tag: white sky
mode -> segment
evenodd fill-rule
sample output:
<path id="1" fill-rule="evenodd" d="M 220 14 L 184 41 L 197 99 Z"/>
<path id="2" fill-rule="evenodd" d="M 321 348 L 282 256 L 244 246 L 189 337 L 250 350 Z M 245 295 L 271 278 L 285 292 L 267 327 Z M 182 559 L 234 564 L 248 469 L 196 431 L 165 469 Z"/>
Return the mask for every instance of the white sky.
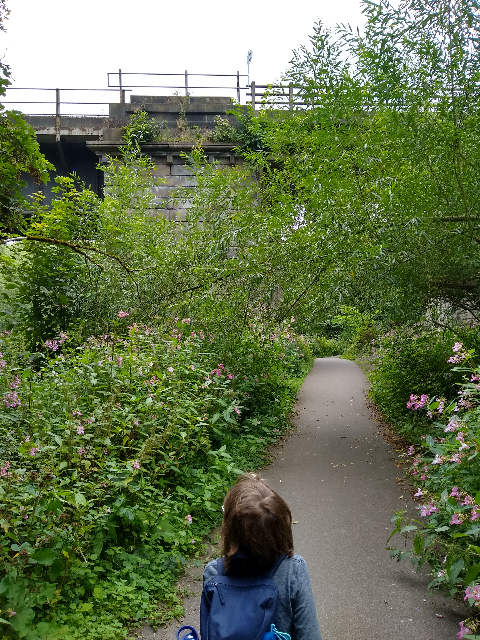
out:
<path id="1" fill-rule="evenodd" d="M 359 0 L 293 0 L 289 2 L 265 0 L 234 2 L 223 0 L 166 0 L 154 2 L 149 0 L 90 0 L 7 0 L 11 15 L 6 23 L 7 33 L 0 33 L 0 55 L 11 68 L 15 87 L 103 88 L 107 87 L 107 72 L 134 72 L 183 73 L 186 68 L 191 73 L 247 73 L 246 57 L 249 49 L 253 50 L 250 79 L 261 85 L 274 82 L 287 67 L 293 50 L 307 43 L 315 22 L 319 19 L 332 28 L 341 21 L 355 26 L 363 23 Z M 174 91 L 137 89 L 133 93 L 146 95 L 153 93 L 168 94 Z M 107 94 L 90 94 L 88 99 L 107 99 Z M 191 95 L 209 95 L 209 90 L 192 90 Z M 174 78 L 170 84 L 181 84 L 183 78 Z"/>

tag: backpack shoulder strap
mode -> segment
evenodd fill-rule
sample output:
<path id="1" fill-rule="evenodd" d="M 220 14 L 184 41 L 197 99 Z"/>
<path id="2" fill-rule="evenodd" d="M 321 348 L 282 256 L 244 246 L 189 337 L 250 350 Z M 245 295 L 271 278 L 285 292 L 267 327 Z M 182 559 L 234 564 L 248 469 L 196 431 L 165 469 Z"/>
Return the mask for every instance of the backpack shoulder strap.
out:
<path id="1" fill-rule="evenodd" d="M 275 574 L 285 558 L 287 557 L 286 554 L 282 554 L 278 559 L 276 562 L 266 575 L 268 576 L 268 578 L 272 579 Z"/>

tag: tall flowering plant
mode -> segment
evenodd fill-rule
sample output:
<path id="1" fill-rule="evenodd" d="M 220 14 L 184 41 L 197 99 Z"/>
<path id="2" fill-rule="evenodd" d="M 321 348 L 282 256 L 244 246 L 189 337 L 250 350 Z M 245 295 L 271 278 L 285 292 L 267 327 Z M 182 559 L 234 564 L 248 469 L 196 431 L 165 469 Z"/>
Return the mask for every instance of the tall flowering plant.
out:
<path id="1" fill-rule="evenodd" d="M 480 520 L 480 383 L 480 367 L 476 366 L 474 350 L 467 350 L 462 343 L 456 341 L 446 362 L 455 365 L 454 370 L 464 374 L 464 380 L 459 386 L 457 397 L 452 400 L 425 394 L 412 394 L 407 403 L 409 410 L 425 413 L 432 422 L 430 433 L 421 436 L 420 444 L 410 446 L 406 454 L 409 459 L 409 473 L 417 488 L 414 496 L 418 502 L 419 518 L 405 522 L 404 513 L 397 513 L 393 520 L 396 526 L 392 536 L 398 532 L 408 537 L 413 536 L 413 548 L 409 550 L 392 549 L 390 554 L 398 559 L 409 558 L 419 567 L 426 563 L 430 566 L 432 577 L 429 587 L 446 589 L 451 595 L 462 597 L 476 614 L 461 625 L 458 638 L 469 638 L 480 626 Z"/>

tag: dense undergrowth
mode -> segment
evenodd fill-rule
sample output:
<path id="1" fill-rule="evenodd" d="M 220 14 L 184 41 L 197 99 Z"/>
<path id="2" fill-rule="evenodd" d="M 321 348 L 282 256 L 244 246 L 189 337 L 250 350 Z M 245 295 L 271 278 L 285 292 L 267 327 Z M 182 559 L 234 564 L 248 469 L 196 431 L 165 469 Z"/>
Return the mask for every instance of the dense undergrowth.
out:
<path id="1" fill-rule="evenodd" d="M 439 589 L 463 601 L 471 610 L 470 617 L 460 625 L 459 638 L 480 638 L 480 616 L 478 612 L 480 600 L 480 507 L 480 368 L 478 364 L 478 330 L 454 325 L 449 329 L 435 329 L 429 322 L 409 328 L 393 329 L 375 340 L 374 367 L 370 374 L 371 396 L 395 429 L 411 445 L 404 454 L 411 483 L 415 488 L 415 498 L 418 502 L 418 517 L 409 517 L 406 512 L 397 512 L 393 518 L 394 528 L 391 538 L 398 533 L 407 540 L 391 549 L 391 555 L 398 560 L 409 560 L 418 568 L 428 565 L 432 578 L 428 588 Z"/>
<path id="2" fill-rule="evenodd" d="M 30 355 L 15 334 L 1 334 L 1 419 L 2 441 L 0 479 L 1 560 L 4 577 L 0 584 L 3 638 L 11 637 L 72 640 L 125 637 L 131 624 L 147 618 L 155 625 L 178 613 L 180 604 L 175 594 L 174 582 L 188 556 L 200 549 L 202 537 L 220 521 L 223 496 L 240 470 L 256 469 L 268 460 L 267 446 L 288 428 L 287 419 L 298 385 L 311 364 L 309 345 L 294 336 L 289 323 L 271 339 L 249 330 L 236 339 L 236 358 L 228 358 L 216 336 L 187 318 L 174 323 L 169 330 L 135 325 L 134 318 L 121 310 L 115 331 L 70 348 L 67 334 L 46 342 L 42 351 Z"/>

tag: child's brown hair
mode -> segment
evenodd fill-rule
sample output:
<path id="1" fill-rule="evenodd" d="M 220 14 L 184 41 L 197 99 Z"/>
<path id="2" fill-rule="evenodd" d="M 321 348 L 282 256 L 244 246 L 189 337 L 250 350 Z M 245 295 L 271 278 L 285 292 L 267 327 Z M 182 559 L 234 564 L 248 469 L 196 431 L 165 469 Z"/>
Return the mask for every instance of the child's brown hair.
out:
<path id="1" fill-rule="evenodd" d="M 224 503 L 224 516 L 222 525 L 223 555 L 226 573 L 233 575 L 254 575 L 266 572 L 282 554 L 292 557 L 293 551 L 292 516 L 288 504 L 262 480 L 256 474 L 247 474 L 240 477 L 237 482 L 227 494 Z"/>

